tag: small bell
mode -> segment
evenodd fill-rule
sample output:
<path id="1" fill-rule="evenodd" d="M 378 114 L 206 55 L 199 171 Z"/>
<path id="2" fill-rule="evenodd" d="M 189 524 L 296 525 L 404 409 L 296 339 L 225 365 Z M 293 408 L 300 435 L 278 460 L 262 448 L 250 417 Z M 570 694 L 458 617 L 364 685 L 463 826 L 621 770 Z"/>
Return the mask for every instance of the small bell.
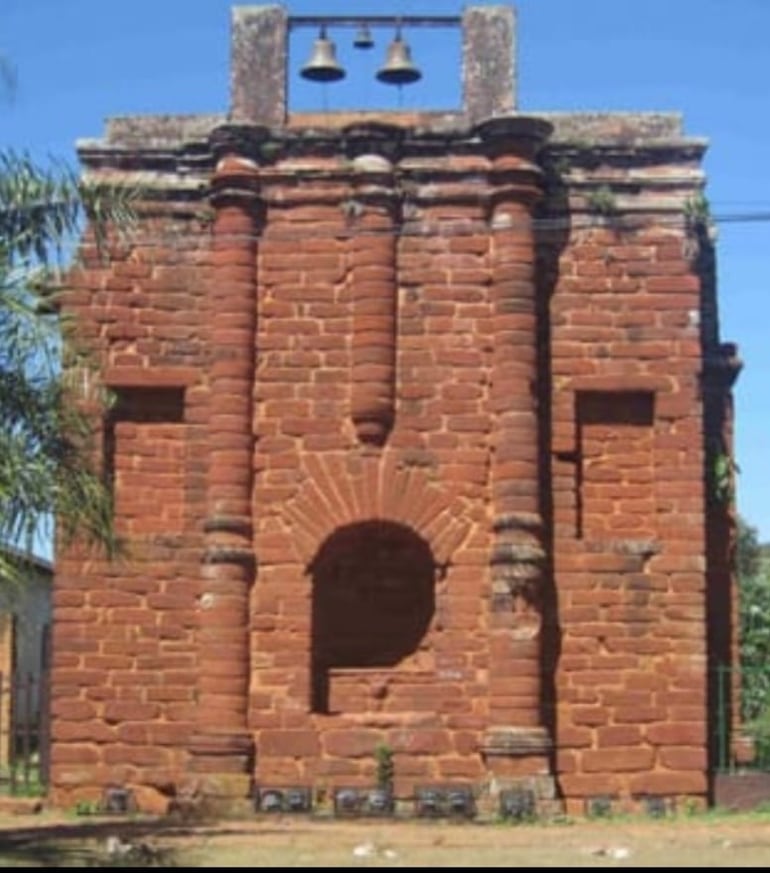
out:
<path id="1" fill-rule="evenodd" d="M 354 47 L 360 49 L 371 49 L 374 45 L 374 41 L 370 29 L 366 23 L 362 23 L 357 32 L 353 43 Z"/>
<path id="2" fill-rule="evenodd" d="M 318 37 L 314 43 L 310 59 L 301 70 L 302 77 L 312 81 L 325 82 L 337 81 L 345 77 L 345 70 L 338 62 L 336 56 L 336 48 L 334 42 L 326 37 L 326 29 L 322 26 Z"/>
<path id="3" fill-rule="evenodd" d="M 388 47 L 385 63 L 376 74 L 376 78 L 380 81 L 387 84 L 401 85 L 408 84 L 418 81 L 422 76 L 421 72 L 412 62 L 410 49 L 407 43 L 402 39 L 400 31 L 397 31 L 395 38 Z"/>

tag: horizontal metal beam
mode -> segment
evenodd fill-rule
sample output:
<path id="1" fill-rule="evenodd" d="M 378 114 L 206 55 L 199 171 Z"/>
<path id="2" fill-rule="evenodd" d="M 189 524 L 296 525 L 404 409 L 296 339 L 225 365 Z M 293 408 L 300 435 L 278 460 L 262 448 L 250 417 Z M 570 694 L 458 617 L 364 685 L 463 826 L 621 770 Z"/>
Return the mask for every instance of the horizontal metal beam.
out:
<path id="1" fill-rule="evenodd" d="M 288 16 L 289 27 L 358 27 L 364 23 L 371 26 L 436 27 L 452 27 L 459 26 L 462 22 L 462 16 L 381 16 L 361 15 L 356 17 L 346 16 Z"/>

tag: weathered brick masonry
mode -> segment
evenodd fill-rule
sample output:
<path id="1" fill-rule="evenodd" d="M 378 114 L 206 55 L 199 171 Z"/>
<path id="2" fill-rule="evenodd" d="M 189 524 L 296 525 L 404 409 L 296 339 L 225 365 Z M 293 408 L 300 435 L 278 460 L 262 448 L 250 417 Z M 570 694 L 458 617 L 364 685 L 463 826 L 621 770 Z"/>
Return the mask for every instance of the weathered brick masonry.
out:
<path id="1" fill-rule="evenodd" d="M 234 17 L 233 102 L 229 116 L 113 118 L 103 139 L 79 144 L 90 177 L 145 185 L 140 227 L 102 258 L 87 238 L 65 302 L 117 403 L 100 424 L 106 471 L 114 483 L 116 520 L 128 552 L 112 563 L 73 549 L 57 561 L 53 655 L 53 784 L 58 803 L 99 796 L 108 783 L 169 795 L 194 781 L 208 793 L 245 797 L 252 779 L 264 785 L 371 785 L 377 744 L 392 747 L 399 795 L 425 783 L 470 783 L 485 797 L 522 780 L 545 804 L 556 794 L 574 811 L 599 794 L 626 804 L 645 796 L 708 796 L 714 702 L 707 667 L 733 659 L 729 507 L 709 474 L 718 458 L 731 452 L 730 387 L 738 367 L 734 349 L 719 342 L 711 239 L 700 205 L 704 141 L 684 136 L 678 116 L 655 114 L 518 114 L 514 103 L 511 10 L 501 6 L 464 13 L 465 105 L 458 113 L 286 114 L 286 13 L 279 7 L 249 7 Z"/>

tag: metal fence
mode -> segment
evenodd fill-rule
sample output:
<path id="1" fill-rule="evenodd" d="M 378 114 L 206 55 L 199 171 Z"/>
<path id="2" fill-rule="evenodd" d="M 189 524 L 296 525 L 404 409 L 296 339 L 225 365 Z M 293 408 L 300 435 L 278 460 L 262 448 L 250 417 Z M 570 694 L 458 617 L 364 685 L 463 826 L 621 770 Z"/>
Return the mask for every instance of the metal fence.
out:
<path id="1" fill-rule="evenodd" d="M 718 772 L 728 772 L 738 770 L 751 770 L 770 771 L 770 666 L 759 668 L 737 668 L 723 665 L 717 667 L 715 673 L 716 696 L 715 731 L 716 768 Z"/>
<path id="2" fill-rule="evenodd" d="M 5 674 L 0 671 L 0 792 L 13 795 L 34 796 L 44 794 L 48 784 L 50 743 L 49 690 L 48 674 Z"/>

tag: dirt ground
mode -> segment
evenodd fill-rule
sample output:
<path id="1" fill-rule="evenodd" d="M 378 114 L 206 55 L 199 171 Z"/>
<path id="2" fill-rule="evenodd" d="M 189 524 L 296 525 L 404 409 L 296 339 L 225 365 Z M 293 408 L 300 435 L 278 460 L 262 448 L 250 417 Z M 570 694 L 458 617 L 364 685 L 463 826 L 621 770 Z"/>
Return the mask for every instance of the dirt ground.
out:
<path id="1" fill-rule="evenodd" d="M 322 821 L 299 817 L 280 817 L 204 826 L 186 826 L 120 819 L 88 821 L 48 817 L 0 820 L 0 866 L 360 867 L 510 867 L 523 866 L 652 867 L 695 866 L 704 867 L 767 866 L 770 862 L 770 815 L 704 815 L 661 820 L 619 819 L 524 825 L 460 823 L 440 821 Z"/>

